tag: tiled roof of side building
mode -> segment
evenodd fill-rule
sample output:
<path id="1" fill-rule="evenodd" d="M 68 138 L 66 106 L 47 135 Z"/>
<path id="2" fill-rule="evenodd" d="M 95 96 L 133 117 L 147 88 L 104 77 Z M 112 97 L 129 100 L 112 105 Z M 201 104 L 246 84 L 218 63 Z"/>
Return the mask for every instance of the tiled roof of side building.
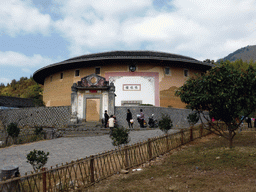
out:
<path id="1" fill-rule="evenodd" d="M 33 107 L 35 106 L 33 102 L 33 99 L 20 98 L 14 97 L 4 96 L 0 96 L 0 106 L 3 107 L 9 107 L 20 108 L 29 107 Z"/>

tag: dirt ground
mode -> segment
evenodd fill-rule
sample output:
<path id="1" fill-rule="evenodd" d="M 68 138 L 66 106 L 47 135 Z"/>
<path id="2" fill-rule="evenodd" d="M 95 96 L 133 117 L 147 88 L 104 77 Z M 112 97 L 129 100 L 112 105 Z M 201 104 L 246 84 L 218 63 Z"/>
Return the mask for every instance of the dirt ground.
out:
<path id="1" fill-rule="evenodd" d="M 87 191 L 144 191 L 191 191 L 221 191 L 225 192 L 244 191 L 256 191 L 256 151 L 255 147 L 256 141 L 256 136 L 255 132 L 246 132 L 235 136 L 237 137 L 234 141 L 235 148 L 231 149 L 227 147 L 228 142 L 222 138 L 214 135 L 210 135 L 201 139 L 198 139 L 192 142 L 155 159 L 140 166 L 129 170 L 128 174 L 117 174 L 105 180 L 99 182 L 84 191 Z"/>

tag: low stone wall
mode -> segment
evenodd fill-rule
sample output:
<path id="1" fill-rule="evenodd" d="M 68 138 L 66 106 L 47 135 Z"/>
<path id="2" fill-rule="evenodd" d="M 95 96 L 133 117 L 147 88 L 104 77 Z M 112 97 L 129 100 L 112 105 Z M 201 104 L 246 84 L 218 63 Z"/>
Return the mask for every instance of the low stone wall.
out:
<path id="1" fill-rule="evenodd" d="M 30 108 L 14 109 L 0 110 L 0 132 L 3 127 L 1 124 L 7 125 L 13 122 L 18 122 L 18 125 L 22 127 L 24 126 L 33 127 L 38 126 L 58 128 L 63 128 L 67 127 L 70 123 L 71 113 L 71 106 L 64 106 L 62 107 L 40 107 Z M 140 109 L 142 109 L 144 113 L 146 122 L 148 122 L 148 118 L 154 113 L 154 119 L 160 120 L 162 113 L 169 115 L 172 121 L 174 126 L 173 128 L 185 128 L 189 127 L 188 120 L 187 122 L 187 117 L 192 111 L 188 109 L 166 108 L 162 107 L 142 106 L 134 106 L 132 107 L 115 107 L 115 114 L 117 118 L 118 125 L 128 127 L 126 119 L 127 109 L 131 109 L 130 110 L 133 116 L 134 122 L 134 128 L 139 128 L 139 124 L 137 121 L 137 114 L 140 114 Z"/>
<path id="2" fill-rule="evenodd" d="M 154 115 L 154 119 L 160 120 L 162 116 L 162 113 L 167 114 L 169 115 L 173 123 L 173 128 L 188 128 L 189 126 L 188 122 L 187 117 L 191 112 L 192 114 L 192 110 L 188 109 L 168 108 L 160 107 L 144 106 L 122 107 L 115 107 L 115 114 L 117 118 L 118 124 L 119 125 L 126 127 L 128 127 L 128 124 L 126 120 L 127 110 L 128 109 L 130 109 L 132 116 L 134 120 L 134 127 L 137 128 L 139 127 L 139 124 L 137 120 L 137 114 L 140 114 L 140 109 L 142 109 L 145 117 L 146 122 L 148 123 L 149 118 L 153 113 Z"/>
<path id="3" fill-rule="evenodd" d="M 0 120 L 2 124 L 7 125 L 13 122 L 19 123 L 18 124 L 18 126 L 26 126 L 33 127 L 37 126 L 50 127 L 65 127 L 69 124 L 71 113 L 71 107 L 69 106 L 63 106 L 61 107 L 40 107 L 28 108 L 14 109 L 0 110 Z"/>

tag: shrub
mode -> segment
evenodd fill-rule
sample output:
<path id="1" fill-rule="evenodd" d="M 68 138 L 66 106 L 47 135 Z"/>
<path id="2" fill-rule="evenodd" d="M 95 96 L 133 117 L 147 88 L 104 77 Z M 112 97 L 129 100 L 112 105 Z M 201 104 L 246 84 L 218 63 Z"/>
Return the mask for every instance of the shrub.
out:
<path id="1" fill-rule="evenodd" d="M 33 135 L 30 139 L 30 142 L 33 142 L 39 140 L 39 137 L 37 135 Z"/>
<path id="2" fill-rule="evenodd" d="M 194 112 L 196 113 L 191 113 L 187 116 L 188 122 L 190 125 L 191 126 L 195 125 L 199 120 L 199 117 L 198 113 Z"/>
<path id="3" fill-rule="evenodd" d="M 20 132 L 20 128 L 18 128 L 17 123 L 11 123 L 7 126 L 7 130 L 8 136 L 6 139 L 6 146 L 8 142 L 8 137 L 11 136 L 13 139 L 14 143 L 16 143 L 16 139 L 18 136 Z"/>
<path id="4" fill-rule="evenodd" d="M 20 128 L 18 128 L 17 123 L 10 123 L 7 128 L 7 131 L 8 135 L 12 137 L 13 138 L 18 137 L 18 136 L 20 132 Z"/>
<path id="5" fill-rule="evenodd" d="M 160 130 L 166 133 L 169 131 L 167 130 L 170 130 L 173 126 L 172 122 L 169 116 L 170 115 L 164 114 L 162 112 L 162 118 L 159 122 L 159 126 Z"/>
<path id="6" fill-rule="evenodd" d="M 38 150 L 38 151 L 34 149 L 32 152 L 31 150 L 29 154 L 27 154 L 27 162 L 30 163 L 35 171 L 38 169 L 42 168 L 47 162 L 48 158 L 49 152 L 46 153 L 43 151 Z"/>
<path id="7" fill-rule="evenodd" d="M 119 128 L 119 127 L 115 128 L 114 128 L 111 135 L 111 139 L 113 140 L 112 144 L 115 146 L 119 146 L 120 145 L 129 143 L 129 130 L 124 128 L 124 127 Z"/>
<path id="8" fill-rule="evenodd" d="M 43 134 L 43 128 L 41 127 L 35 127 L 34 133 L 36 134 L 34 135 L 39 135 Z"/>

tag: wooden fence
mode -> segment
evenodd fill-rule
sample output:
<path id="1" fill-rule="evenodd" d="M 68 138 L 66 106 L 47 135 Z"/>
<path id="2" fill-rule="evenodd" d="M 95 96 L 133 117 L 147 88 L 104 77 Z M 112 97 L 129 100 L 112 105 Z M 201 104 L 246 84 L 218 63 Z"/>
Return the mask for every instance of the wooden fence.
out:
<path id="1" fill-rule="evenodd" d="M 48 168 L 50 169 L 43 168 L 40 172 L 32 173 L 32 174 L 14 178 L 0 182 L 0 191 L 38 192 L 73 191 L 91 186 L 95 183 L 121 171 L 121 169 L 127 169 L 138 166 L 157 157 L 158 156 L 187 143 L 195 139 L 206 135 L 210 133 L 208 130 L 202 128 L 182 130 L 180 132 L 173 134 L 169 134 L 159 137 L 149 139 L 146 141 L 120 148 L 100 154 L 88 157 L 59 166 Z"/>

